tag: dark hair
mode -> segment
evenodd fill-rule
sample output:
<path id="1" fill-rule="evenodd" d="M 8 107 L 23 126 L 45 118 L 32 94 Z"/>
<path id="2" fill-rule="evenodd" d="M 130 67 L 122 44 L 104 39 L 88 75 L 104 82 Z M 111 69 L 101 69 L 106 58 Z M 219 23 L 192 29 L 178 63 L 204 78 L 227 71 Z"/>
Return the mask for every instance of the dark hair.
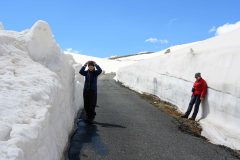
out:
<path id="1" fill-rule="evenodd" d="M 201 77 L 201 72 L 200 74 L 199 72 L 195 74 L 195 78 Z"/>
<path id="2" fill-rule="evenodd" d="M 95 65 L 93 61 L 89 61 L 88 64 L 88 66 L 95 66 Z"/>

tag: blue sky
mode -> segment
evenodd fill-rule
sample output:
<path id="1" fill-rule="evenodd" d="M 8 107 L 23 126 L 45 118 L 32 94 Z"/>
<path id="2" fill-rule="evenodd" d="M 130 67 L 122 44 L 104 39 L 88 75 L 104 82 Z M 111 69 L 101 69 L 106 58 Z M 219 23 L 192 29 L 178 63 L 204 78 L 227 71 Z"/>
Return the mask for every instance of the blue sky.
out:
<path id="1" fill-rule="evenodd" d="M 124 55 L 144 51 L 158 51 L 173 45 L 187 43 L 202 40 L 214 36 L 215 32 L 208 32 L 213 26 L 217 27 L 227 23 L 234 23 L 240 20 L 240 0 L 41 0 L 37 1 L 33 0 L 0 0 L 0 22 L 4 23 L 5 29 L 21 31 L 32 26 L 34 22 L 40 19 L 47 21 L 50 25 L 57 41 L 64 50 L 70 48 L 84 54 L 101 57 L 108 57 L 114 55 Z"/>

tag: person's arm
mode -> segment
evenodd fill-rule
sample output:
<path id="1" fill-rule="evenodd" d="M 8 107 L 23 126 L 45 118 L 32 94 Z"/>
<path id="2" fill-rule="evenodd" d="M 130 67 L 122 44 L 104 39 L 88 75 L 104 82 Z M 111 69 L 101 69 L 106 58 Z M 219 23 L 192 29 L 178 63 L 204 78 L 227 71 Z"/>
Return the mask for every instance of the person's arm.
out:
<path id="1" fill-rule="evenodd" d="M 86 76 L 87 75 L 87 71 L 85 71 L 86 67 L 88 62 L 84 64 L 84 67 L 83 65 L 79 72 L 81 75 Z"/>
<path id="2" fill-rule="evenodd" d="M 95 65 L 97 69 L 96 72 L 97 75 L 100 75 L 102 72 L 102 70 L 100 66 L 96 64 Z"/>
<path id="3" fill-rule="evenodd" d="M 205 80 L 203 82 L 203 90 L 201 94 L 201 100 L 204 100 L 207 90 L 207 84 Z"/>

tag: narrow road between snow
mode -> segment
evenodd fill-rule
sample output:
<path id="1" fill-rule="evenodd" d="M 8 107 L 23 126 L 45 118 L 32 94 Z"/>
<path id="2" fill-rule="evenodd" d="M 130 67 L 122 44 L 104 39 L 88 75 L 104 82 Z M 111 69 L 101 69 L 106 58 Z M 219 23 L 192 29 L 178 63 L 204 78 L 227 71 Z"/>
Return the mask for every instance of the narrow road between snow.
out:
<path id="1" fill-rule="evenodd" d="M 228 160 L 237 159 L 227 150 L 216 145 L 211 144 L 205 140 L 182 132 L 178 128 L 178 124 L 175 119 L 167 115 L 144 100 L 139 97 L 136 93 L 122 86 L 114 81 L 112 75 L 103 75 L 99 77 L 98 86 L 98 106 L 96 109 L 97 115 L 94 124 L 90 125 L 87 124 L 83 121 L 82 116 L 78 119 L 77 128 L 71 139 L 68 154 L 70 160 L 151 160 Z"/>

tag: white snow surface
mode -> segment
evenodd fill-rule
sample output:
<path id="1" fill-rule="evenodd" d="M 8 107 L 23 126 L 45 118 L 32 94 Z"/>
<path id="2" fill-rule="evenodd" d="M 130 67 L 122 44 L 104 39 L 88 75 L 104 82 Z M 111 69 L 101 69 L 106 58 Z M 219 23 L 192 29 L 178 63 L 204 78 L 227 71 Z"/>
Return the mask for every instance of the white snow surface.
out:
<path id="1" fill-rule="evenodd" d="M 180 111 L 184 113 L 187 109 L 191 95 L 191 89 L 195 80 L 193 75 L 197 72 L 201 72 L 203 77 L 208 82 L 208 89 L 205 101 L 201 104 L 199 113 L 197 118 L 203 128 L 202 135 L 208 138 L 212 143 L 224 145 L 234 149 L 240 149 L 240 105 L 240 75 L 238 70 L 240 67 L 240 30 L 236 30 L 231 32 L 208 39 L 203 41 L 172 47 L 170 53 L 159 52 L 158 56 L 129 65 L 118 69 L 115 79 L 121 82 L 125 85 L 140 92 L 144 92 L 156 95 L 162 99 L 177 106 Z"/>
<path id="2" fill-rule="evenodd" d="M 137 62 L 135 61 L 123 61 L 111 60 L 107 58 L 99 58 L 91 56 L 84 55 L 76 53 L 72 53 L 72 52 L 65 51 L 65 54 L 73 56 L 74 59 L 77 63 L 84 64 L 88 61 L 92 60 L 96 62 L 102 69 L 104 73 L 114 73 L 120 68 L 124 66 L 126 66 Z"/>
<path id="3" fill-rule="evenodd" d="M 21 32 L 17 32 L 4 30 L 0 30 L 0 120 L 0 160 L 60 160 L 68 140 L 68 136 L 72 129 L 74 119 L 79 108 L 82 104 L 82 94 L 83 80 L 78 73 L 80 66 L 76 64 L 71 56 L 62 53 L 58 45 L 53 38 L 51 30 L 48 24 L 43 21 L 37 21 L 31 29 Z"/>
<path id="4" fill-rule="evenodd" d="M 140 62 L 145 61 L 148 59 L 149 59 L 160 56 L 164 53 L 164 51 L 148 54 L 132 55 L 125 57 L 121 57 L 113 60 L 108 58 L 101 58 L 85 55 L 78 53 L 71 52 L 67 51 L 63 52 L 72 56 L 77 63 L 84 64 L 88 61 L 92 60 L 94 61 L 101 66 L 105 74 L 106 73 L 116 73 L 118 70 L 120 68 L 133 64 Z M 183 47 L 184 46 L 175 46 L 174 50 L 176 50 Z"/>
<path id="5" fill-rule="evenodd" d="M 161 56 L 162 55 L 166 52 L 167 49 L 165 50 L 153 53 L 147 54 L 142 53 L 144 54 L 142 54 L 130 56 L 117 58 L 116 61 L 127 62 L 125 61 L 132 62 L 137 62 L 146 61 L 146 60 Z M 184 48 L 190 45 L 191 44 L 186 44 L 184 45 L 179 45 L 175 46 L 169 50 L 171 50 L 171 52 L 174 51 Z"/>

